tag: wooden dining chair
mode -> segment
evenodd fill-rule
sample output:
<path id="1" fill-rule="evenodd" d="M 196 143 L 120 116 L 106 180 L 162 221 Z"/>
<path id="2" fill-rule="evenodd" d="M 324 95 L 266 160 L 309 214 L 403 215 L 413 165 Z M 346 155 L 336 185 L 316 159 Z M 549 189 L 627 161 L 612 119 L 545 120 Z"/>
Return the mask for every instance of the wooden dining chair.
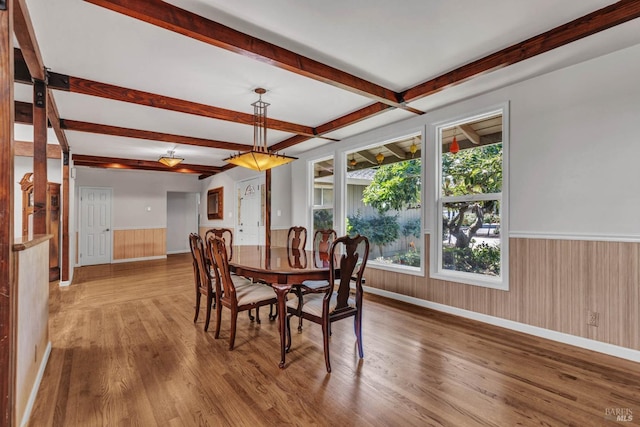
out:
<path id="1" fill-rule="evenodd" d="M 211 228 L 206 231 L 204 237 L 204 241 L 208 242 L 210 236 L 212 235 L 221 238 L 225 241 L 226 248 L 227 250 L 228 260 L 231 261 L 233 257 L 233 231 L 228 228 Z"/>
<path id="2" fill-rule="evenodd" d="M 362 310 L 363 296 L 362 281 L 369 251 L 369 240 L 364 236 L 358 235 L 354 237 L 344 236 L 336 239 L 331 246 L 329 252 L 330 273 L 328 281 L 319 281 L 308 288 L 308 292 L 304 295 L 304 299 L 296 298 L 287 301 L 287 351 L 291 346 L 290 317 L 298 316 L 318 324 L 322 327 L 325 363 L 327 372 L 331 372 L 329 345 L 329 340 L 332 322 L 354 316 L 354 326 L 358 349 L 359 357 L 363 359 L 362 330 Z M 351 296 L 350 286 L 351 282 L 355 282 L 355 295 Z"/>
<path id="3" fill-rule="evenodd" d="M 216 329 L 214 337 L 218 339 L 220 330 L 222 307 L 227 307 L 231 313 L 231 319 L 229 345 L 229 350 L 233 349 L 235 340 L 237 317 L 239 312 L 253 309 L 261 306 L 277 303 L 276 294 L 270 286 L 251 282 L 250 280 L 239 276 L 233 276 L 237 279 L 232 279 L 224 240 L 214 236 L 210 236 L 207 245 L 210 250 L 210 255 L 213 262 L 213 268 L 215 275 L 216 294 L 220 296 L 216 308 Z"/>
<path id="4" fill-rule="evenodd" d="M 313 254 L 314 262 L 316 267 L 329 267 L 329 250 L 334 241 L 337 239 L 337 234 L 335 230 L 331 229 L 319 229 L 314 232 L 313 243 Z"/>
<path id="5" fill-rule="evenodd" d="M 204 243 L 200 235 L 192 232 L 189 236 L 190 249 L 192 256 L 195 284 L 196 297 L 194 323 L 198 320 L 201 302 L 201 298 L 204 294 L 206 301 L 205 307 L 206 313 L 204 328 L 207 332 L 209 324 L 212 306 L 215 306 L 217 302 L 210 272 L 209 263 L 207 259 Z"/>
<path id="6" fill-rule="evenodd" d="M 307 228 L 300 226 L 294 226 L 289 228 L 287 240 L 287 248 L 294 249 L 304 250 L 306 245 L 307 235 Z"/>

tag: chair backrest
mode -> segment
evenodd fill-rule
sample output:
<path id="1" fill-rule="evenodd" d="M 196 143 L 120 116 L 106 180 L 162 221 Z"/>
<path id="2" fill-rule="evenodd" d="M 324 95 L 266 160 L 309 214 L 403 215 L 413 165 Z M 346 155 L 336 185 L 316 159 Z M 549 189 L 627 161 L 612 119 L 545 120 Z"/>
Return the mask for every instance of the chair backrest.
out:
<path id="1" fill-rule="evenodd" d="M 306 251 L 303 249 L 291 248 L 287 247 L 287 256 L 290 268 L 305 269 L 307 266 L 307 258 Z"/>
<path id="2" fill-rule="evenodd" d="M 196 281 L 196 287 L 208 291 L 213 290 L 209 273 L 209 265 L 206 256 L 206 250 L 202 238 L 197 233 L 190 233 L 189 238 L 190 248 L 193 261 L 194 274 Z"/>
<path id="3" fill-rule="evenodd" d="M 216 280 L 215 281 L 216 291 L 219 295 L 223 295 L 225 299 L 236 300 L 236 290 L 231 277 L 225 240 L 214 235 L 210 235 L 207 241 L 207 245 L 212 262 Z"/>
<path id="4" fill-rule="evenodd" d="M 332 244 L 337 238 L 337 234 L 335 230 L 331 229 L 321 229 L 315 231 L 313 241 L 313 250 L 314 262 L 316 267 L 329 267 L 329 251 Z"/>
<path id="5" fill-rule="evenodd" d="M 363 274 L 365 269 L 369 251 L 369 242 L 366 236 L 356 235 L 355 237 L 343 236 L 336 239 L 333 243 L 329 251 L 330 257 L 330 283 L 336 283 L 336 267 L 339 267 L 339 273 L 340 277 L 337 293 L 337 305 L 335 311 L 339 311 L 349 307 L 348 302 L 350 290 L 350 283 L 355 279 L 357 306 L 360 306 L 362 299 L 362 284 Z M 330 286 L 327 291 L 328 296 L 333 290 Z"/>
<path id="6" fill-rule="evenodd" d="M 225 228 L 211 228 L 205 232 L 204 240 L 207 242 L 209 241 L 209 236 L 213 235 L 220 238 L 224 239 L 226 245 L 228 260 L 230 261 L 233 256 L 233 233 L 231 229 Z"/>
<path id="7" fill-rule="evenodd" d="M 304 250 L 306 245 L 307 235 L 307 231 L 305 227 L 299 226 L 294 226 L 289 229 L 288 233 L 287 242 L 287 248 Z"/>

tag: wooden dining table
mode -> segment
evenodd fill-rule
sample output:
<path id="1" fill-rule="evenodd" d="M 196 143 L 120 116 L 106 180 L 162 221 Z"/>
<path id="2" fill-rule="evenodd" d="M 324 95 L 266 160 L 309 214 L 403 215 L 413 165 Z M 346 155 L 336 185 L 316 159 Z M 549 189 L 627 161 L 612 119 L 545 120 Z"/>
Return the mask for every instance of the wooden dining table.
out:
<path id="1" fill-rule="evenodd" d="M 265 282 L 271 285 L 276 293 L 277 299 L 281 357 L 279 367 L 283 369 L 285 365 L 286 343 L 286 318 L 287 312 L 286 307 L 287 295 L 293 286 L 300 285 L 306 280 L 329 280 L 328 262 L 318 262 L 318 256 L 311 251 L 290 249 L 285 247 L 260 245 L 233 246 L 232 258 L 229 263 L 230 269 L 238 275 Z"/>

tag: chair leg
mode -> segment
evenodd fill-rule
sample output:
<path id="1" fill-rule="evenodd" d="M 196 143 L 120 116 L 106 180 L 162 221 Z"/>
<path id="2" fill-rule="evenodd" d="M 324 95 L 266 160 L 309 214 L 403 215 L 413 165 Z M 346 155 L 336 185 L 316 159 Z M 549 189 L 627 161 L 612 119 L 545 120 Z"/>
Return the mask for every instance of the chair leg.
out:
<path id="1" fill-rule="evenodd" d="M 256 323 L 261 324 L 261 322 L 259 312 L 259 307 L 256 307 Z"/>
<path id="2" fill-rule="evenodd" d="M 216 309 L 216 326 L 215 331 L 214 338 L 219 338 L 219 334 L 221 325 L 221 320 L 222 304 L 218 301 Z"/>
<path id="3" fill-rule="evenodd" d="M 363 352 L 362 335 L 362 316 L 360 311 L 358 311 L 354 319 L 354 325 L 358 348 L 359 356 L 362 359 L 364 356 Z"/>
<path id="4" fill-rule="evenodd" d="M 287 352 L 288 353 L 291 347 L 292 342 L 290 324 L 290 319 L 292 315 L 286 315 L 286 335 L 285 352 Z"/>
<path id="5" fill-rule="evenodd" d="M 299 319 L 298 332 L 301 333 L 302 331 L 303 319 L 302 315 L 303 297 L 301 289 L 297 288 L 296 292 L 298 299 L 298 304 L 297 311 Z"/>
<path id="6" fill-rule="evenodd" d="M 199 291 L 197 291 L 196 296 L 195 310 L 194 323 L 197 321 L 199 314 L 200 309 L 200 305 L 201 295 Z"/>
<path id="7" fill-rule="evenodd" d="M 269 320 L 273 321 L 274 320 L 277 318 L 278 312 L 277 305 L 275 308 L 275 313 L 273 312 L 274 308 L 274 304 L 270 304 Z"/>
<path id="8" fill-rule="evenodd" d="M 324 351 L 325 362 L 327 371 L 329 374 L 331 371 L 330 361 L 329 346 L 330 324 L 329 319 L 323 319 L 322 328 L 323 335 Z"/>
<path id="9" fill-rule="evenodd" d="M 230 333 L 229 346 L 229 350 L 233 350 L 234 346 L 236 332 L 236 328 L 237 318 L 238 312 L 232 308 L 231 313 L 231 318 Z"/>
<path id="10" fill-rule="evenodd" d="M 209 326 L 211 314 L 211 309 L 213 301 L 213 295 L 210 294 L 206 296 L 206 316 L 205 320 L 204 331 L 207 331 Z"/>
<path id="11" fill-rule="evenodd" d="M 248 316 L 251 322 L 252 322 L 256 319 L 255 318 L 251 313 L 251 309 L 247 310 Z"/>

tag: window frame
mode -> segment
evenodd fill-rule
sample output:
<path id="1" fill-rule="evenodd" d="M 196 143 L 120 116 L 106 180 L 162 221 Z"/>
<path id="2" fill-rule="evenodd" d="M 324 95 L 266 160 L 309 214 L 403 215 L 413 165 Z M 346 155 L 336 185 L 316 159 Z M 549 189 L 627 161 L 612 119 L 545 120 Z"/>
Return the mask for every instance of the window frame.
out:
<path id="1" fill-rule="evenodd" d="M 452 119 L 433 124 L 431 133 L 434 139 L 434 183 L 432 204 L 433 214 L 433 233 L 430 240 L 430 278 L 501 290 L 509 290 L 509 204 L 508 197 L 509 171 L 509 130 L 510 126 L 509 111 L 509 102 L 499 104 Z M 442 158 L 443 152 L 442 131 L 451 127 L 481 119 L 497 113 L 502 114 L 502 191 L 498 193 L 488 193 L 459 196 L 443 196 Z M 443 226 L 442 222 L 443 208 L 446 203 L 469 201 L 481 201 L 484 200 L 498 200 L 500 204 L 500 276 L 496 277 L 482 274 L 449 270 L 442 268 L 443 251 Z"/>
<path id="2" fill-rule="evenodd" d="M 311 159 L 308 160 L 309 188 L 309 195 L 308 206 L 310 206 L 309 217 L 310 230 L 314 230 L 314 214 L 316 210 L 322 210 L 331 209 L 333 213 L 333 224 L 332 228 L 336 230 L 336 157 L 333 153 L 329 155 Z M 314 170 L 315 164 L 332 159 L 334 168 L 333 179 L 333 198 L 330 204 L 315 205 L 315 181 Z M 324 197 L 322 195 L 323 203 L 325 203 Z M 314 235 L 312 231 L 310 235 Z"/>
<path id="3" fill-rule="evenodd" d="M 425 180 L 426 173 L 425 154 L 427 145 L 425 127 L 421 126 L 413 129 L 408 129 L 398 132 L 394 132 L 393 136 L 379 138 L 372 144 L 370 139 L 366 144 L 361 144 L 350 146 L 341 150 L 337 153 L 335 158 L 340 157 L 340 184 L 341 210 L 339 227 L 346 235 L 347 199 L 347 166 L 349 159 L 349 155 L 356 152 L 381 146 L 415 135 L 419 135 L 421 139 L 421 155 L 419 159 L 421 160 L 421 182 L 420 197 L 422 201 L 420 209 L 420 235 L 422 239 L 422 248 L 420 262 L 420 266 L 416 267 L 399 264 L 394 264 L 382 263 L 371 259 L 367 261 L 367 268 L 377 269 L 387 271 L 423 277 L 429 261 L 425 255 L 429 247 L 424 245 L 424 238 L 427 231 L 425 224 L 426 213 L 429 207 L 425 200 L 428 195 L 426 191 Z M 338 183 L 334 182 L 334 196 L 336 196 Z M 334 168 L 338 167 L 334 160 Z M 334 223 L 335 221 L 335 209 L 334 211 Z M 335 168 L 334 170 L 334 176 L 336 176 Z"/>

